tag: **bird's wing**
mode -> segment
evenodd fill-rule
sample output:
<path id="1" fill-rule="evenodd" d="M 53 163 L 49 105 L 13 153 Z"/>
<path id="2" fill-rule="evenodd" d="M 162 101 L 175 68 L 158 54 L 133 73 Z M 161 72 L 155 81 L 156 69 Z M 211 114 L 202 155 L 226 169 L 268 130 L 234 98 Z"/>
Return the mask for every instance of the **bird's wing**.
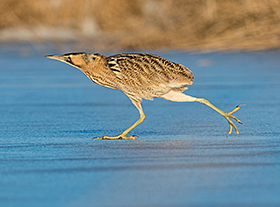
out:
<path id="1" fill-rule="evenodd" d="M 116 81 L 119 82 L 122 91 L 126 90 L 127 91 L 136 94 L 138 94 L 141 98 L 150 99 L 153 97 L 157 97 L 170 91 L 171 90 L 177 90 L 182 91 L 187 89 L 186 85 L 192 85 L 193 73 L 186 67 L 180 64 L 174 63 L 163 58 L 159 56 L 148 54 L 118 54 L 120 55 L 111 56 L 107 58 L 107 63 L 110 70 L 114 72 L 116 76 Z"/>
<path id="2" fill-rule="evenodd" d="M 182 85 L 188 85 L 192 84 L 193 75 L 191 71 L 186 67 L 180 64 L 174 63 L 163 58 L 159 56 L 148 54 L 121 54 L 117 55 L 108 57 L 108 63 L 109 67 L 116 75 L 120 79 L 128 79 L 129 83 L 137 87 L 138 85 L 142 87 L 147 85 L 148 86 L 162 84 L 168 84 L 172 87 L 176 88 Z"/>

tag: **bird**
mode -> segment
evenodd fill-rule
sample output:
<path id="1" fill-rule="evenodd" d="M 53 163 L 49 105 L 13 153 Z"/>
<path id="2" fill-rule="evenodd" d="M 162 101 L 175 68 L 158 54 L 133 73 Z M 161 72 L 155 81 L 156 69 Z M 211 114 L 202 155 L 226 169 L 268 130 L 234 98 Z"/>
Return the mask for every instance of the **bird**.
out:
<path id="1" fill-rule="evenodd" d="M 115 136 L 105 136 L 95 137 L 91 139 L 106 140 L 114 140 L 118 139 L 129 140 L 135 140 L 135 138 L 140 138 L 136 135 L 128 136 L 127 134 L 138 125 L 144 121 L 145 115 L 141 105 L 142 99 L 151 100 L 154 98 L 160 98 L 175 102 L 198 102 L 209 107 L 224 117 L 227 121 L 229 125 L 229 130 L 226 136 L 227 137 L 232 133 L 232 129 L 234 128 L 238 137 L 239 132 L 233 121 L 234 120 L 241 124 L 244 124 L 232 114 L 240 109 L 243 104 L 239 104 L 231 112 L 225 112 L 221 110 L 204 98 L 198 98 L 187 95 L 182 92 L 188 89 L 187 85 L 192 85 L 194 77 L 192 71 L 188 68 L 181 64 L 170 61 L 158 55 L 143 53 L 124 53 L 107 56 L 97 53 L 74 52 L 61 55 L 45 55 L 46 58 L 57 60 L 70 65 L 80 70 L 91 80 L 95 83 L 105 87 L 121 91 L 130 99 L 132 103 L 138 110 L 140 115 L 138 120 L 120 134 Z"/>

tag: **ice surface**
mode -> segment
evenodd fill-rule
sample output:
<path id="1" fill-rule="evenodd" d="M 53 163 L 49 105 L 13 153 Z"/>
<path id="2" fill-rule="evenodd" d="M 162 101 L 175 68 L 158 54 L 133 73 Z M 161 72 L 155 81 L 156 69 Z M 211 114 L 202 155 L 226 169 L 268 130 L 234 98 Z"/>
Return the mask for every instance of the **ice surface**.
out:
<path id="1" fill-rule="evenodd" d="M 130 133 L 139 135 L 141 140 L 131 141 L 107 141 L 91 140 L 92 137 L 104 135 L 117 135 L 138 119 L 138 111 L 121 92 L 108 89 L 95 85 L 80 72 L 70 66 L 35 55 L 24 57 L 11 54 L 1 55 L 0 60 L 0 197 L 1 206 L 139 206 L 280 206 L 280 200 L 280 65 L 279 52 L 264 51 L 264 52 L 217 53 L 199 54 L 180 52 L 168 52 L 156 53 L 168 59 L 188 66 L 194 73 L 195 81 L 186 93 L 193 96 L 206 98 L 218 107 L 228 112 L 237 105 L 243 103 L 247 105 L 235 114 L 245 125 L 237 125 L 240 132 L 240 139 L 233 134 L 227 140 L 228 124 L 220 115 L 203 105 L 196 103 L 173 103 L 165 100 L 143 101 L 143 106 L 146 116 L 145 121 Z"/>

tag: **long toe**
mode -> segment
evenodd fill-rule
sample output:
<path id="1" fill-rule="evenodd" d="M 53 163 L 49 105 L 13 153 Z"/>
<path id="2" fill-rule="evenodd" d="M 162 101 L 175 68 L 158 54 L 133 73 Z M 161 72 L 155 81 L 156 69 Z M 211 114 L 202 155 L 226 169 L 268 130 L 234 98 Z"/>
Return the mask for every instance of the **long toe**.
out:
<path id="1" fill-rule="evenodd" d="M 243 124 L 240 120 L 235 117 L 236 116 L 230 115 L 232 114 L 230 111 L 229 113 L 225 113 L 224 116 L 228 122 L 230 127 L 229 131 L 226 137 L 228 137 L 232 132 L 232 127 L 235 129 L 236 133 L 237 137 L 239 133 L 239 132 L 236 126 L 230 118 L 231 118 L 237 121 L 238 123 Z"/>
<path id="2" fill-rule="evenodd" d="M 130 136 L 119 135 L 117 136 L 109 136 L 95 137 L 91 139 L 94 140 L 92 139 L 101 140 L 115 140 L 119 139 L 128 140 L 135 140 L 135 136 L 136 137 L 140 138 L 136 135 Z"/>
<path id="3" fill-rule="evenodd" d="M 234 108 L 231 112 L 228 112 L 229 115 L 231 115 L 240 109 L 240 106 L 245 106 L 245 104 L 240 104 Z"/>

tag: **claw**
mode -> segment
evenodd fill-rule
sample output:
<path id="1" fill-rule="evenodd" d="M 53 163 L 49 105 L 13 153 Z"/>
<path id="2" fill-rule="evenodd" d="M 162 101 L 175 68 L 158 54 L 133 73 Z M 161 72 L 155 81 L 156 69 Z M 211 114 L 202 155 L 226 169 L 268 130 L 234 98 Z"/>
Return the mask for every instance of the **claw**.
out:
<path id="1" fill-rule="evenodd" d="M 232 125 L 230 123 L 229 127 L 230 125 L 230 129 L 227 135 L 226 136 L 227 139 L 228 137 L 232 132 Z"/>
<path id="2" fill-rule="evenodd" d="M 95 140 L 100 140 L 104 139 L 105 141 L 105 136 L 101 136 L 103 137 L 93 137 L 91 140 L 97 139 Z"/>
<path id="3" fill-rule="evenodd" d="M 139 140 L 141 138 L 137 135 L 133 135 L 131 136 L 135 138 L 136 136 Z"/>
<path id="4" fill-rule="evenodd" d="M 235 117 L 235 116 L 234 116 L 231 115 L 227 116 L 235 120 L 240 124 L 243 124 L 240 120 Z"/>
<path id="5" fill-rule="evenodd" d="M 245 106 L 245 104 L 238 104 L 240 105 L 236 106 L 236 108 L 235 108 L 230 112 L 228 112 L 229 115 L 233 115 L 232 114 L 240 109 L 240 106 Z"/>

